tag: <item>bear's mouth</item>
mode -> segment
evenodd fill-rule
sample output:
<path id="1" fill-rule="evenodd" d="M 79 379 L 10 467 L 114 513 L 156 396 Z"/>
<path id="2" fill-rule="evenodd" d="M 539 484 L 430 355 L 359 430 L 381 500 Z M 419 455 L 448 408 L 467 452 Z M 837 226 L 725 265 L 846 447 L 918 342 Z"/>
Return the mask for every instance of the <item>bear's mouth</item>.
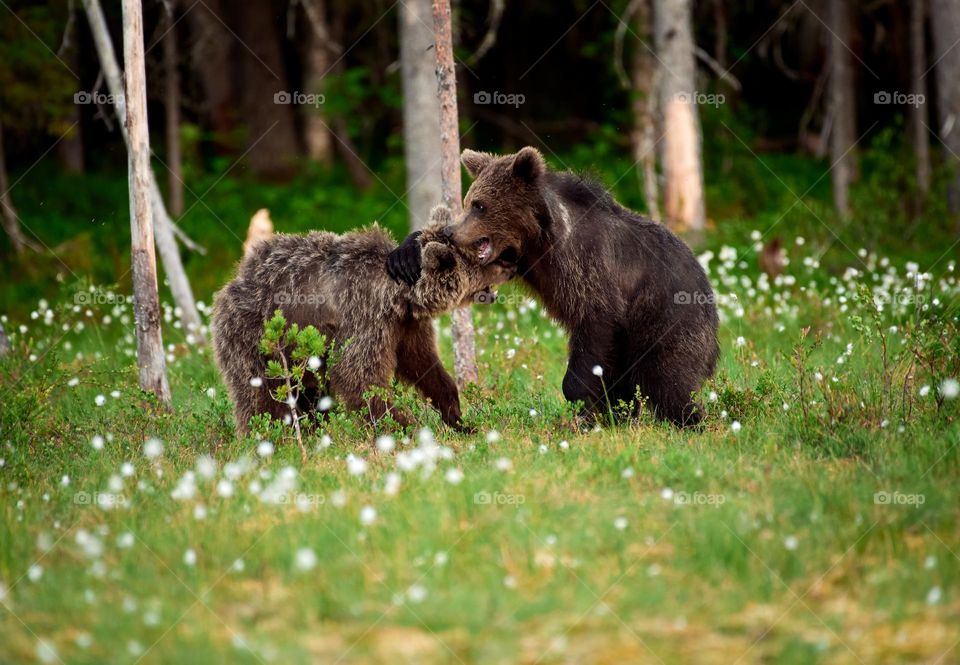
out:
<path id="1" fill-rule="evenodd" d="M 493 255 L 493 247 L 492 243 L 488 237 L 483 237 L 473 243 L 473 247 L 477 254 L 478 259 L 482 264 L 486 264 Z"/>

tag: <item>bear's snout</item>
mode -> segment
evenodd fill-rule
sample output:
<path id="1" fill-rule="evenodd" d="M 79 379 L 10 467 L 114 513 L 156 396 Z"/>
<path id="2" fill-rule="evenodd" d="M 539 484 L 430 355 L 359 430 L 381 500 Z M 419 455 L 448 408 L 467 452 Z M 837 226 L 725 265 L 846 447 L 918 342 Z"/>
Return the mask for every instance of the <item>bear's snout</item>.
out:
<path id="1" fill-rule="evenodd" d="M 447 225 L 442 229 L 442 233 L 445 238 L 451 239 L 454 233 L 454 227 L 451 225 Z"/>

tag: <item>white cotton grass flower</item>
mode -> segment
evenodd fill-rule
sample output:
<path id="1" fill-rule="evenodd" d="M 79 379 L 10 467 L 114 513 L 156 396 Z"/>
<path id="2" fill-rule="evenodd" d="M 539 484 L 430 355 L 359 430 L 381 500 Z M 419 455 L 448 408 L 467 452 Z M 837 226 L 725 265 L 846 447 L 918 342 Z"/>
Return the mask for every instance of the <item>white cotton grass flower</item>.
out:
<path id="1" fill-rule="evenodd" d="M 304 547 L 299 549 L 298 549 L 295 555 L 294 565 L 297 570 L 304 572 L 312 570 L 318 564 L 318 557 L 312 548 Z"/>
<path id="2" fill-rule="evenodd" d="M 195 566 L 197 561 L 197 556 L 196 551 L 192 549 L 187 549 L 184 553 L 183 560 L 184 564 L 191 567 Z"/>
<path id="3" fill-rule="evenodd" d="M 103 449 L 105 444 L 105 440 L 103 436 L 99 435 L 95 435 L 91 440 L 91 444 L 94 449 L 99 451 Z"/>
<path id="4" fill-rule="evenodd" d="M 602 377 L 604 372 L 602 367 L 599 365 L 595 365 L 592 369 L 592 373 L 593 375 L 598 377 Z"/>
<path id="5" fill-rule="evenodd" d="M 785 548 L 789 551 L 795 551 L 799 545 L 799 541 L 797 537 L 793 535 L 790 535 L 785 538 L 783 542 Z"/>
<path id="6" fill-rule="evenodd" d="M 614 519 L 613 524 L 614 528 L 620 531 L 622 531 L 626 529 L 628 525 L 628 520 L 623 516 L 618 516 Z"/>
<path id="7" fill-rule="evenodd" d="M 157 438 L 151 438 L 144 443 L 143 450 L 143 455 L 148 459 L 154 459 L 163 454 L 164 448 L 163 443 Z"/>
<path id="8" fill-rule="evenodd" d="M 423 585 L 417 584 L 413 584 L 407 590 L 406 595 L 409 600 L 414 603 L 421 603 L 427 598 L 427 590 Z"/>
<path id="9" fill-rule="evenodd" d="M 939 586 L 934 586 L 928 591 L 926 598 L 926 603 L 931 606 L 934 605 L 939 604 L 942 598 L 942 588 Z"/>
<path id="10" fill-rule="evenodd" d="M 252 377 L 249 382 L 251 387 L 258 388 L 263 385 L 263 379 L 260 377 Z"/>
<path id="11" fill-rule="evenodd" d="M 216 396 L 216 389 L 212 387 L 208 387 L 206 391 L 206 396 L 211 399 L 214 399 Z"/>
<path id="12" fill-rule="evenodd" d="M 445 480 L 449 483 L 455 485 L 460 483 L 464 479 L 464 475 L 462 471 L 458 468 L 451 468 L 446 471 L 445 476 Z"/>
<path id="13" fill-rule="evenodd" d="M 930 394 L 931 389 L 932 388 L 928 385 L 923 385 L 919 390 L 919 396 L 921 397 L 925 397 Z"/>
<path id="14" fill-rule="evenodd" d="M 323 396 L 318 403 L 318 407 L 319 411 L 324 412 L 328 411 L 332 408 L 333 404 L 333 399 L 329 396 Z"/>
<path id="15" fill-rule="evenodd" d="M 267 458 L 273 455 L 275 451 L 274 443 L 265 440 L 259 442 L 257 446 L 257 454 L 262 458 Z"/>
<path id="16" fill-rule="evenodd" d="M 389 435 L 381 435 L 376 440 L 376 446 L 379 451 L 383 453 L 388 453 L 394 450 L 396 446 L 395 439 Z"/>
<path id="17" fill-rule="evenodd" d="M 941 384 L 939 390 L 941 396 L 947 400 L 952 400 L 956 398 L 960 395 L 960 382 L 954 378 L 946 378 Z"/>
<path id="18" fill-rule="evenodd" d="M 311 356 L 308 360 L 307 364 L 310 370 L 316 372 L 320 368 L 322 363 L 320 358 L 316 356 Z"/>
<path id="19" fill-rule="evenodd" d="M 104 405 L 106 401 L 105 395 L 99 394 L 95 397 L 95 405 L 99 407 Z"/>
<path id="20" fill-rule="evenodd" d="M 486 442 L 489 444 L 494 444 L 500 441 L 502 437 L 500 433 L 496 430 L 490 430 L 486 435 Z"/>
<path id="21" fill-rule="evenodd" d="M 217 482 L 216 491 L 217 495 L 223 498 L 228 498 L 234 495 L 234 485 L 229 479 L 222 479 Z"/>
<path id="22" fill-rule="evenodd" d="M 742 426 L 740 422 L 736 420 L 735 420 L 731 423 L 730 427 L 731 431 L 736 434 L 740 432 L 742 428 Z"/>
<path id="23" fill-rule="evenodd" d="M 41 638 L 38 641 L 36 646 L 35 653 L 37 660 L 42 663 L 56 663 L 63 662 L 58 654 L 54 645 L 46 639 Z"/>
<path id="24" fill-rule="evenodd" d="M 368 526 L 374 523 L 377 519 L 377 510 L 372 506 L 363 506 L 360 512 L 360 521 L 363 526 Z"/>
<path id="25" fill-rule="evenodd" d="M 348 473 L 353 476 L 359 476 L 363 474 L 367 471 L 369 465 L 368 465 L 367 461 L 352 454 L 352 453 L 348 455 L 346 460 Z"/>
<path id="26" fill-rule="evenodd" d="M 502 472 L 507 472 L 513 469 L 513 465 L 512 461 L 508 458 L 504 457 L 500 457 L 495 461 L 495 465 L 498 470 Z"/>

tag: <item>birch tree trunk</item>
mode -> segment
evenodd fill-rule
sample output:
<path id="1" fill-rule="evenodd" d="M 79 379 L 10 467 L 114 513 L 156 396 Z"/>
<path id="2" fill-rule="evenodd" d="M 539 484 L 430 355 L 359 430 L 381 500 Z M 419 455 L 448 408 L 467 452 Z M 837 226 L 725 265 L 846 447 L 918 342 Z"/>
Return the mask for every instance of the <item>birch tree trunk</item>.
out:
<path id="1" fill-rule="evenodd" d="M 850 10 L 847 0 L 829 0 L 828 12 L 830 73 L 829 80 L 829 102 L 832 121 L 830 140 L 832 188 L 835 209 L 842 219 L 849 216 L 849 188 L 856 172 L 856 115 L 854 79 L 850 48 L 852 32 Z"/>
<path id="2" fill-rule="evenodd" d="M 433 52 L 434 36 L 431 0 L 406 0 L 400 4 L 399 16 L 400 54 L 403 93 L 403 114 L 407 196 L 411 229 L 420 229 L 427 223 L 430 209 L 441 199 L 441 150 L 440 109 L 437 98 L 437 59 Z M 459 143 L 453 149 L 459 154 Z"/>
<path id="3" fill-rule="evenodd" d="M 459 156 L 460 152 L 455 72 L 452 48 L 452 32 L 450 0 L 432 0 L 432 9 L 435 38 L 436 70 L 439 103 L 440 151 L 440 162 L 442 200 L 451 210 L 455 219 L 462 213 L 462 192 Z M 455 377 L 461 389 L 465 384 L 478 381 L 478 372 L 476 362 L 474 332 L 470 308 L 457 308 L 452 315 Z"/>
<path id="4" fill-rule="evenodd" d="M 9 179 L 6 167 L 6 162 L 3 141 L 3 131 L 2 122 L 0 122 L 0 209 L 0 220 L 17 253 L 21 254 L 28 249 L 38 249 L 22 232 L 18 216 L 14 207 L 10 192 Z"/>
<path id="5" fill-rule="evenodd" d="M 171 397 L 166 375 L 166 366 L 160 324 L 161 320 L 154 248 L 150 196 L 150 153 L 146 111 L 146 87 L 141 0 L 123 0 L 123 29 L 124 61 L 126 65 L 126 121 L 128 140 L 129 188 L 134 302 L 140 389 L 153 392 L 162 403 L 169 406 Z"/>
<path id="6" fill-rule="evenodd" d="M 926 0 L 913 0 L 911 4 L 910 24 L 911 74 L 911 91 L 915 98 L 915 102 L 910 109 L 910 120 L 913 142 L 919 199 L 917 209 L 922 211 L 930 189 L 931 170 L 926 100 L 928 91 L 924 74 L 927 69 L 924 26 Z"/>
<path id="7" fill-rule="evenodd" d="M 184 209 L 184 189 L 182 175 L 182 155 L 180 131 L 180 105 L 181 101 L 179 67 L 179 53 L 177 37 L 174 0 L 164 0 L 164 12 L 166 17 L 165 32 L 163 39 L 163 53 L 165 81 L 164 101 L 165 107 L 165 130 L 166 156 L 168 172 L 168 185 L 170 210 L 175 217 L 182 216 Z"/>
<path id="8" fill-rule="evenodd" d="M 692 29 L 691 0 L 655 0 L 655 32 L 657 52 L 660 62 L 660 104 L 664 135 L 662 161 L 664 176 L 664 211 L 666 219 L 677 229 L 688 233 L 695 242 L 701 238 L 705 227 L 705 211 L 702 160 L 702 140 L 696 103 L 696 80 L 695 47 Z"/>
<path id="9" fill-rule="evenodd" d="M 938 116 L 940 136 L 947 148 L 944 157 L 951 174 L 951 180 L 948 186 L 948 201 L 951 212 L 960 214 L 960 0 L 929 0 L 933 42 L 932 61 L 936 63 Z"/>
<path id="10" fill-rule="evenodd" d="M 304 79 L 309 93 L 323 95 L 325 90 L 325 77 L 332 65 L 333 55 L 336 51 L 333 42 L 323 0 L 300 0 L 310 25 L 307 36 L 306 53 L 304 60 Z M 328 129 L 328 124 L 320 107 L 303 106 L 304 136 L 308 156 L 313 160 L 325 164 L 330 164 L 333 159 L 333 151 L 332 138 Z"/>
<path id="11" fill-rule="evenodd" d="M 656 169 L 656 131 L 657 65 L 652 49 L 651 0 L 639 0 L 636 9 L 635 29 L 641 43 L 636 45 L 632 65 L 631 83 L 633 91 L 632 107 L 634 120 L 634 126 L 631 137 L 634 163 L 638 165 L 642 178 L 648 215 L 655 220 L 661 220 L 659 204 L 659 192 Z"/>
<path id="12" fill-rule="evenodd" d="M 153 216 L 153 227 L 157 249 L 160 255 L 175 303 L 180 310 L 180 316 L 186 328 L 188 341 L 204 344 L 204 336 L 194 297 L 185 273 L 174 235 L 174 225 L 167 212 L 154 173 L 150 168 L 148 178 Z M 126 107 L 123 91 L 122 77 L 99 0 L 83 0 L 84 6 L 109 92 L 113 98 L 117 117 L 121 119 L 126 117 Z M 121 120 L 119 124 L 122 136 L 129 150 L 130 146 L 126 125 Z"/>

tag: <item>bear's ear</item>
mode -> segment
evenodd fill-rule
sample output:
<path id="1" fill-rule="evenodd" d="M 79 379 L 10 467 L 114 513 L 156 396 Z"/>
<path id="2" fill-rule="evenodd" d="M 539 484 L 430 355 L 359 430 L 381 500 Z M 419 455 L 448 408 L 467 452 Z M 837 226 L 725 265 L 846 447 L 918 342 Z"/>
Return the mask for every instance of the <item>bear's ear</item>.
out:
<path id="1" fill-rule="evenodd" d="M 453 218 L 451 210 L 447 206 L 440 204 L 431 209 L 429 217 L 429 221 L 431 225 L 448 226 L 453 224 Z"/>
<path id="2" fill-rule="evenodd" d="M 461 162 L 473 178 L 477 177 L 483 169 L 493 161 L 494 157 L 492 154 L 465 149 L 461 154 Z"/>
<path id="3" fill-rule="evenodd" d="M 440 274 L 452 271 L 456 266 L 456 257 L 452 248 L 445 244 L 438 242 L 430 242 L 424 247 L 422 257 L 424 272 L 429 272 L 433 274 Z"/>
<path id="4" fill-rule="evenodd" d="M 515 176 L 531 183 L 546 172 L 546 163 L 541 153 L 533 147 L 528 146 L 523 148 L 515 155 L 512 168 L 512 171 Z"/>

